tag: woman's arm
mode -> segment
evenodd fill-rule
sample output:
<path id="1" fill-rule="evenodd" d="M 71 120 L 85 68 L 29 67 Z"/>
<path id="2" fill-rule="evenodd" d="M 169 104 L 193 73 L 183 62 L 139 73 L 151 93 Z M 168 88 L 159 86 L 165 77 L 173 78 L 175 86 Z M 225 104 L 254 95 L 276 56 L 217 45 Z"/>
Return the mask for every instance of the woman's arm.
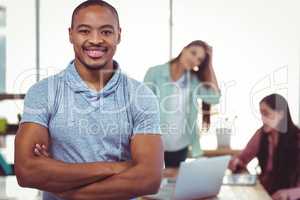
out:
<path id="1" fill-rule="evenodd" d="M 256 157 L 259 150 L 260 141 L 261 135 L 261 129 L 257 130 L 253 137 L 252 137 L 243 151 L 238 155 L 232 159 L 231 160 L 229 164 L 229 169 L 233 171 L 234 172 L 238 171 L 241 168 L 245 168 L 250 161 L 255 157 Z"/>

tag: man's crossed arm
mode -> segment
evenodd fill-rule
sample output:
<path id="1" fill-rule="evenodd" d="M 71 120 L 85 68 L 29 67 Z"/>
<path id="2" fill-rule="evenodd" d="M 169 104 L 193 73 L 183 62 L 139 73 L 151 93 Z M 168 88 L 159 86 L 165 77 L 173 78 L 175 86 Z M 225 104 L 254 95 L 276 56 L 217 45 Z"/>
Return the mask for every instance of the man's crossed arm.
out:
<path id="1" fill-rule="evenodd" d="M 100 162 L 76 164 L 64 163 L 65 162 L 55 160 L 48 156 L 47 150 L 50 144 L 48 129 L 40 125 L 33 123 L 24 123 L 21 124 L 16 137 L 15 144 L 15 169 L 18 181 L 21 186 L 34 188 L 55 193 L 66 199 L 82 200 L 85 199 L 126 199 L 156 192 L 159 187 L 161 178 L 163 163 L 163 152 L 161 138 L 157 135 L 151 135 L 141 134 L 134 137 L 131 142 L 131 147 L 132 161 L 128 162 Z"/>

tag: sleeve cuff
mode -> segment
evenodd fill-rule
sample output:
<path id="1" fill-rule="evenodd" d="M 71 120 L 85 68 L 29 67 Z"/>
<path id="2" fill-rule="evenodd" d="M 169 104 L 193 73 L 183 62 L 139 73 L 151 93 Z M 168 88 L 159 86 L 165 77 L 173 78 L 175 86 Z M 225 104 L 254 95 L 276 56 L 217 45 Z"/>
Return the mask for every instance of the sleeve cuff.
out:
<path id="1" fill-rule="evenodd" d="M 46 123 L 36 120 L 28 120 L 24 119 L 23 121 L 23 118 L 20 122 L 20 124 L 25 123 L 33 123 L 44 126 L 46 128 L 48 128 L 48 125 Z"/>

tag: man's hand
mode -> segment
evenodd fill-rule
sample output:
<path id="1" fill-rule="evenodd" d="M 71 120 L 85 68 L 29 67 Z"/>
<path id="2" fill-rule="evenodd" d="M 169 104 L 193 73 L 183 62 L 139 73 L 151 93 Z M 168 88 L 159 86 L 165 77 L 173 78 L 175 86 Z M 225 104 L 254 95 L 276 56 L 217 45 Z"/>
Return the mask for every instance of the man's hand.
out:
<path id="1" fill-rule="evenodd" d="M 45 146 L 47 145 L 41 144 L 36 144 L 34 150 L 34 155 L 44 157 L 42 156 L 50 158 L 51 157 L 47 147 Z"/>

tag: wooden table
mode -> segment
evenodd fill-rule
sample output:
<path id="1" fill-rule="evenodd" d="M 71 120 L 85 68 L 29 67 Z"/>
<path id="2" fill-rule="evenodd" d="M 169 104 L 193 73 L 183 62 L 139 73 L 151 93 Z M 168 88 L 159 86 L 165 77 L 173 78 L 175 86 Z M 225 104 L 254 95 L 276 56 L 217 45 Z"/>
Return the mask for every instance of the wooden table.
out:
<path id="1" fill-rule="evenodd" d="M 208 157 L 221 156 L 225 155 L 229 155 L 234 156 L 240 153 L 241 151 L 242 150 L 237 150 L 229 148 L 220 148 L 222 149 L 207 150 L 203 150 L 203 156 Z"/>
<path id="2" fill-rule="evenodd" d="M 223 185 L 217 197 L 201 199 L 202 200 L 271 200 L 271 198 L 263 187 L 258 181 L 256 185 L 257 186 L 233 186 Z M 176 177 L 179 170 L 175 169 L 166 169 L 163 173 L 164 178 L 165 177 Z M 141 197 L 143 198 L 139 198 L 139 200 L 149 200 L 149 198 Z"/>
<path id="3" fill-rule="evenodd" d="M 221 188 L 221 190 L 218 196 L 214 198 L 208 198 L 204 200 L 271 200 L 271 198 L 260 183 L 258 182 L 256 186 L 226 186 L 224 184 Z"/>

